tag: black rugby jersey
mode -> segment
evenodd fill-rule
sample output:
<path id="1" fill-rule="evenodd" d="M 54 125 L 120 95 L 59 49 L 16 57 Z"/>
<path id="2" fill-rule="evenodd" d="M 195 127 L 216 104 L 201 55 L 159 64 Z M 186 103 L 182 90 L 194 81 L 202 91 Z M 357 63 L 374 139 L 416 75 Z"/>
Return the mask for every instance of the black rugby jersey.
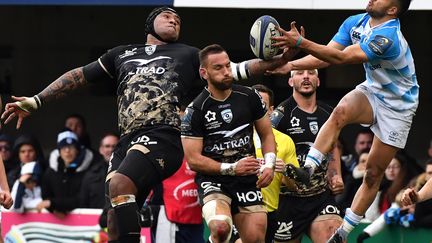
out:
<path id="1" fill-rule="evenodd" d="M 251 156 L 255 156 L 255 149 L 253 143 L 253 122 L 265 116 L 266 112 L 265 105 L 258 93 L 251 88 L 233 84 L 232 89 L 232 93 L 223 101 L 214 99 L 206 87 L 202 92 L 187 108 L 183 117 L 181 126 L 182 136 L 191 137 L 203 138 L 203 149 L 202 154 L 215 160 L 222 163 L 233 163 L 244 157 Z M 252 176 L 255 181 L 257 176 Z"/>
<path id="2" fill-rule="evenodd" d="M 271 115 L 272 126 L 276 129 L 290 136 L 293 140 L 295 144 L 298 161 L 301 167 L 303 167 L 305 162 L 306 157 L 310 148 L 314 142 L 319 130 L 329 117 L 332 111 L 331 107 L 317 100 L 317 108 L 312 114 L 304 111 L 298 107 L 296 102 L 292 96 L 291 97 L 279 104 L 278 106 Z M 284 189 L 280 192 L 300 196 L 307 196 L 319 194 L 325 190 L 327 185 L 326 173 L 328 165 L 328 163 L 323 163 L 320 168 L 316 169 L 311 178 L 311 186 L 307 186 L 297 181 L 298 190 L 295 192 L 288 192 Z"/>
<path id="3" fill-rule="evenodd" d="M 180 123 L 178 112 L 179 103 L 199 77 L 199 60 L 198 55 L 199 49 L 184 44 L 176 43 L 171 43 L 163 45 L 133 45 L 119 46 L 110 50 L 99 58 L 98 62 L 110 77 L 116 80 L 117 84 L 118 106 L 118 115 L 119 129 L 122 135 L 129 133 L 143 127 L 154 125 L 168 125 L 179 129 Z"/>

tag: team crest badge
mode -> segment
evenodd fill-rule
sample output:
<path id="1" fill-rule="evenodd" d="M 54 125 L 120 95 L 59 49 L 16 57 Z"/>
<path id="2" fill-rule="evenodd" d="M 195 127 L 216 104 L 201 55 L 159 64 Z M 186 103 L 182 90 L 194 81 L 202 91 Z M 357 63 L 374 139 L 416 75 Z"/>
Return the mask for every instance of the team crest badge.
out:
<path id="1" fill-rule="evenodd" d="M 155 51 L 156 49 L 156 45 L 150 45 L 145 47 L 145 51 L 148 55 L 152 55 Z"/>
<path id="2" fill-rule="evenodd" d="M 226 109 L 222 111 L 221 114 L 221 115 L 223 119 L 226 123 L 230 123 L 232 121 L 233 115 L 231 109 Z"/>
<path id="3" fill-rule="evenodd" d="M 315 135 L 318 133 L 319 127 L 317 122 L 315 121 L 313 121 L 309 123 L 310 131 Z"/>

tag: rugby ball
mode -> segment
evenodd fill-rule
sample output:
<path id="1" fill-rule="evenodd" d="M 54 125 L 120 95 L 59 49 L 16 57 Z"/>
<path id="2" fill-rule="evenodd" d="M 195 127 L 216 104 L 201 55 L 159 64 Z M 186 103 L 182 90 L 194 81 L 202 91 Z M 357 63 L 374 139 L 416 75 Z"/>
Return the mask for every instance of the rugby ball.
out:
<path id="1" fill-rule="evenodd" d="M 277 54 L 279 50 L 278 46 L 273 48 L 272 43 L 275 43 L 275 41 L 271 40 L 271 37 L 281 36 L 281 34 L 275 27 L 279 25 L 275 18 L 268 15 L 265 15 L 258 18 L 254 23 L 250 31 L 250 36 L 249 40 L 251 49 L 256 57 L 266 60 L 271 58 Z"/>

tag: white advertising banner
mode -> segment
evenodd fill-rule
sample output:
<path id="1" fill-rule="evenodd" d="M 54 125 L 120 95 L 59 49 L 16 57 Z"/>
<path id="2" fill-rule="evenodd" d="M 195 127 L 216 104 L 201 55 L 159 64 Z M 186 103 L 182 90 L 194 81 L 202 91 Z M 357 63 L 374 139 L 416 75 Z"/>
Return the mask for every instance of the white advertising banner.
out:
<path id="1" fill-rule="evenodd" d="M 261 8 L 266 9 L 309 9 L 332 10 L 361 10 L 365 8 L 369 0 L 174 0 L 174 7 L 193 7 L 216 8 L 246 8 L 257 9 Z M 412 0 L 410 10 L 432 10 L 432 0 Z"/>

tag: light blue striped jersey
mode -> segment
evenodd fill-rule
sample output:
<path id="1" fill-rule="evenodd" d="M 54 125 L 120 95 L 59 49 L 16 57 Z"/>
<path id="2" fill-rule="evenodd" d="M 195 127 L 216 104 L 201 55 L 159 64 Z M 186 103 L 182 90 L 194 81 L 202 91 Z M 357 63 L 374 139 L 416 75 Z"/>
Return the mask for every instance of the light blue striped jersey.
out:
<path id="1" fill-rule="evenodd" d="M 395 110 L 399 110 L 416 109 L 418 105 L 419 86 L 417 82 L 413 58 L 407 42 L 403 36 L 400 29 L 400 23 L 398 19 L 392 19 L 377 26 L 371 28 L 369 24 L 370 16 L 366 13 L 351 16 L 344 21 L 339 30 L 333 38 L 334 41 L 346 47 L 353 44 L 359 44 L 361 48 L 367 56 L 369 62 L 363 63 L 366 74 L 366 80 L 363 84 L 367 86 L 385 105 Z"/>

